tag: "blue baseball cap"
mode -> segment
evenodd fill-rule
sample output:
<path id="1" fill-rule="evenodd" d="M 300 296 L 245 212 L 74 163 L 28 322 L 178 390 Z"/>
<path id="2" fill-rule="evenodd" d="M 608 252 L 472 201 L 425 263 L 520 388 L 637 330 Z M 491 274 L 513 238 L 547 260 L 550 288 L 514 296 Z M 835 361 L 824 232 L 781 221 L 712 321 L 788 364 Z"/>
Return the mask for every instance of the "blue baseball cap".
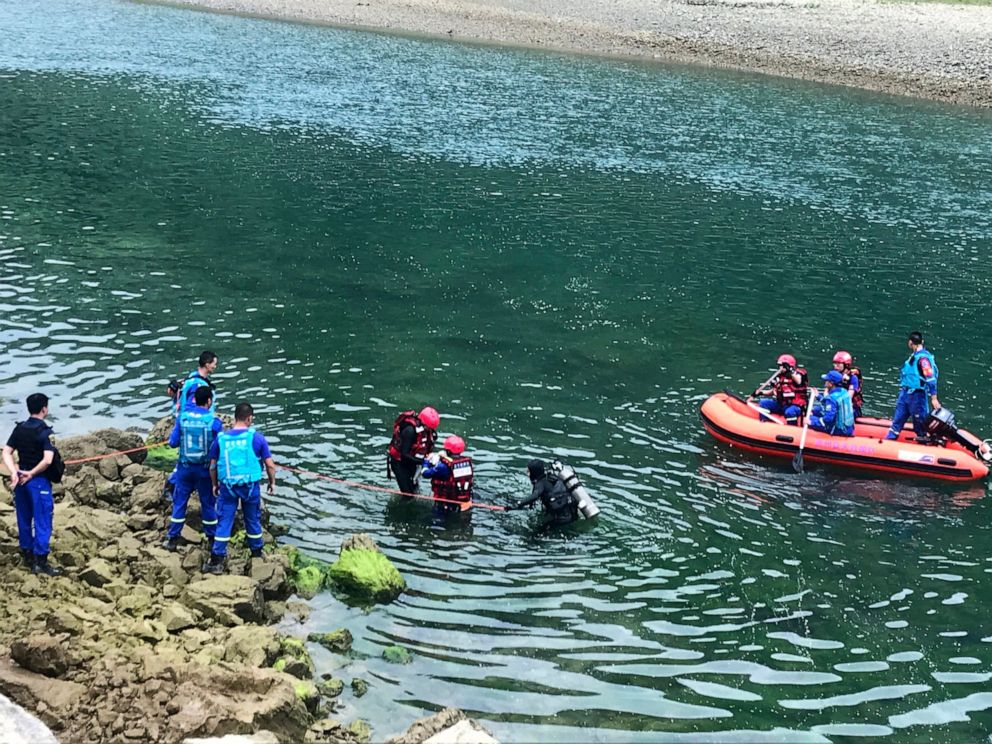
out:
<path id="1" fill-rule="evenodd" d="M 836 385 L 842 383 L 843 379 L 843 375 L 839 372 L 835 370 L 832 370 L 827 373 L 821 376 L 821 380 L 827 381 L 832 383 Z"/>

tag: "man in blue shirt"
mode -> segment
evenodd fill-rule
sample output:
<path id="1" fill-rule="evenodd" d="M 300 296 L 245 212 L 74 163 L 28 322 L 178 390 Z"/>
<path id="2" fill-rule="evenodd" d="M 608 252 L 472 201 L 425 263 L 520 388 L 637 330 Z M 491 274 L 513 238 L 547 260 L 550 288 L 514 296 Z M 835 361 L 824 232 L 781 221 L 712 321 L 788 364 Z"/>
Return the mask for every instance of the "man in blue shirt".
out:
<path id="1" fill-rule="evenodd" d="M 930 351 L 925 348 L 923 335 L 918 331 L 913 331 L 908 338 L 909 356 L 900 369 L 900 390 L 890 429 L 885 438 L 889 440 L 897 439 L 905 423 L 912 417 L 913 428 L 919 440 L 928 441 L 925 420 L 930 410 L 941 408 L 937 395 L 938 369 L 934 358 Z"/>
<path id="2" fill-rule="evenodd" d="M 176 398 L 175 414 L 177 415 L 187 408 L 194 405 L 194 392 L 201 387 L 208 387 L 212 392 L 215 386 L 208 377 L 214 372 L 218 365 L 218 356 L 213 352 L 205 349 L 198 358 L 198 368 L 190 372 L 184 380 Z M 213 403 L 209 409 L 212 414 L 216 408 Z"/>
<path id="3" fill-rule="evenodd" d="M 820 398 L 820 403 L 814 405 L 810 418 L 809 424 L 810 428 L 833 435 L 844 436 L 854 436 L 854 415 L 851 397 L 846 389 L 842 386 L 844 374 L 834 369 L 820 377 L 825 383 L 826 394 Z"/>
<path id="4" fill-rule="evenodd" d="M 169 437 L 169 446 L 179 448 L 179 456 L 175 474 L 175 488 L 172 496 L 173 508 L 164 548 L 174 552 L 178 547 L 180 534 L 185 523 L 188 501 L 193 490 L 198 491 L 204 533 L 207 537 L 208 549 L 212 548 L 218 520 L 216 510 L 216 503 L 208 463 L 209 452 L 217 435 L 223 431 L 222 421 L 211 413 L 213 394 L 209 385 L 195 388 L 193 406 L 185 408 L 178 416 L 174 428 Z"/>
<path id="5" fill-rule="evenodd" d="M 240 501 L 244 518 L 247 543 L 253 558 L 261 557 L 263 544 L 261 520 L 261 500 L 260 485 L 263 461 L 268 478 L 267 494 L 273 494 L 275 486 L 275 465 L 266 438 L 253 428 L 253 407 L 245 401 L 235 408 L 235 424 L 229 431 L 218 434 L 209 451 L 210 473 L 217 501 L 218 523 L 210 558 L 204 571 L 221 575 L 231 535 L 235 515 Z"/>
<path id="6" fill-rule="evenodd" d="M 24 563 L 36 573 L 53 576 L 61 572 L 48 564 L 48 559 L 54 508 L 51 483 L 46 472 L 55 459 L 55 449 L 50 440 L 52 430 L 45 421 L 48 411 L 49 398 L 44 393 L 35 393 L 26 398 L 29 417 L 25 422 L 17 424 L 2 451 L 2 461 L 11 474 L 10 483 L 13 492 L 20 550 Z M 14 464 L 13 453 L 16 449 L 19 463 Z"/>

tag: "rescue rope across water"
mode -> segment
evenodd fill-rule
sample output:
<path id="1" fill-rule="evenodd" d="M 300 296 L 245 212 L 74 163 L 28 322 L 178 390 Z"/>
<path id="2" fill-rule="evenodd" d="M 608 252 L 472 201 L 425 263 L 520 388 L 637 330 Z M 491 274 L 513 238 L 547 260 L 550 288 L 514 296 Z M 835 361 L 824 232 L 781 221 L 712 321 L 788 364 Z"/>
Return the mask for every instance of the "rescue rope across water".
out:
<path id="1" fill-rule="evenodd" d="M 461 505 L 467 502 L 471 507 L 495 511 L 506 511 L 506 507 L 474 501 L 466 502 L 417 494 L 407 494 L 398 490 L 350 480 L 337 478 L 278 463 L 277 468 L 300 475 L 309 476 L 317 479 L 366 490 L 405 496 L 412 498 Z M 64 461 L 66 465 L 72 465 L 85 463 L 151 449 L 168 444 L 167 440 L 125 450 L 116 451 L 95 456 Z"/>

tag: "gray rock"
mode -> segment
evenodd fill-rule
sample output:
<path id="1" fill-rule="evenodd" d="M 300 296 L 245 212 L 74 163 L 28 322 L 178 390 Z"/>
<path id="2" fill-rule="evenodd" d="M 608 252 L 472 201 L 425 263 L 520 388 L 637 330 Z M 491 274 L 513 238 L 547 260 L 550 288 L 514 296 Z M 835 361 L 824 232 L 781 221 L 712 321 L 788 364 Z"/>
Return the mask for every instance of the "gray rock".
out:
<path id="1" fill-rule="evenodd" d="M 175 633 L 196 626 L 197 622 L 196 616 L 188 608 L 177 602 L 171 602 L 163 608 L 160 614 L 159 619 L 169 633 Z"/>
<path id="2" fill-rule="evenodd" d="M 189 608 L 199 611 L 206 617 L 212 618 L 224 625 L 233 626 L 249 622 L 261 622 L 264 618 L 264 604 L 261 590 L 257 582 L 248 577 L 223 575 L 195 581 L 187 585 L 183 594 L 184 602 Z"/>
<path id="3" fill-rule="evenodd" d="M 80 580 L 92 586 L 99 587 L 104 587 L 115 579 L 117 575 L 114 569 L 107 560 L 100 558 L 93 558 L 79 574 Z"/>

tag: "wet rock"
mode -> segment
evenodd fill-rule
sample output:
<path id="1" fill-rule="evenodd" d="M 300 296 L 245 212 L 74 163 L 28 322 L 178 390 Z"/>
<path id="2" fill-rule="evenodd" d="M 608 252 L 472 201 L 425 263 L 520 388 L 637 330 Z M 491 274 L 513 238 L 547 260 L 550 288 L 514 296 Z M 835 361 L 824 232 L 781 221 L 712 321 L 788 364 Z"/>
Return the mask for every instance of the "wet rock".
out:
<path id="1" fill-rule="evenodd" d="M 341 545 L 340 552 L 347 550 L 365 550 L 377 552 L 381 552 L 374 540 L 367 533 L 356 533 L 345 539 Z"/>
<path id="2" fill-rule="evenodd" d="M 259 622 L 264 619 L 264 606 L 261 590 L 257 582 L 248 577 L 224 575 L 198 580 L 187 585 L 183 593 L 184 603 L 188 607 L 198 611 L 206 617 L 214 619 L 221 624 L 230 626 L 241 625 L 246 621 Z"/>
<path id="3" fill-rule="evenodd" d="M 69 669 L 69 660 L 62 642 L 52 635 L 34 634 L 18 640 L 13 643 L 10 650 L 11 658 L 20 666 L 29 671 L 55 678 L 63 677 Z"/>
<path id="4" fill-rule="evenodd" d="M 497 740 L 478 723 L 468 718 L 464 712 L 455 708 L 446 708 L 433 715 L 418 719 L 403 733 L 386 739 L 386 744 L 457 744 L 498 744 Z"/>
<path id="5" fill-rule="evenodd" d="M 368 683 L 364 680 L 360 678 L 354 678 L 351 683 L 353 695 L 357 698 L 364 696 L 368 690 Z"/>
<path id="6" fill-rule="evenodd" d="M 224 649 L 224 657 L 226 661 L 249 665 L 255 667 L 271 666 L 280 654 L 281 648 L 280 639 L 275 630 L 267 627 L 247 626 L 241 626 L 230 629 L 226 639 Z"/>
<path id="7" fill-rule="evenodd" d="M 154 444 L 167 441 L 175 425 L 175 416 L 169 415 L 157 421 L 148 435 L 146 443 Z"/>
<path id="8" fill-rule="evenodd" d="M 344 684 L 342 680 L 333 678 L 320 681 L 317 685 L 318 691 L 322 697 L 329 698 L 336 698 L 343 692 Z"/>
<path id="9" fill-rule="evenodd" d="M 308 680 L 314 676 L 314 664 L 302 641 L 298 639 L 284 636 L 280 641 L 279 657 L 273 664 L 274 669 L 304 680 Z"/>
<path id="10" fill-rule="evenodd" d="M 308 635 L 307 641 L 319 644 L 333 652 L 342 654 L 347 653 L 351 650 L 353 639 L 352 634 L 346 629 L 341 629 L 326 633 L 312 633 Z"/>
<path id="11" fill-rule="evenodd" d="M 390 663 L 397 664 L 408 664 L 412 662 L 412 654 L 406 649 L 400 646 L 394 646 L 384 647 L 382 654 L 383 659 Z"/>
<path id="12" fill-rule="evenodd" d="M 389 602 L 396 598 L 406 588 L 405 581 L 386 556 L 377 550 L 359 549 L 346 549 L 341 551 L 339 558 L 328 570 L 328 574 L 337 587 L 356 598 L 378 602 Z"/>
<path id="13" fill-rule="evenodd" d="M 85 568 L 79 573 L 79 579 L 85 583 L 97 587 L 103 587 L 108 584 L 116 578 L 116 573 L 108 561 L 101 558 L 94 558 L 88 562 Z"/>
<path id="14" fill-rule="evenodd" d="M 287 602 L 287 611 L 301 623 L 306 622 L 311 613 L 311 608 L 307 603 L 296 600 Z"/>
<path id="15" fill-rule="evenodd" d="M 137 432 L 108 428 L 95 431 L 91 435 L 102 441 L 110 451 L 120 451 L 144 447 L 145 442 Z M 142 463 L 147 455 L 143 449 L 123 456 L 134 463 Z"/>
<path id="16" fill-rule="evenodd" d="M 369 723 L 361 719 L 357 719 L 349 724 L 347 728 L 355 737 L 358 742 L 365 743 L 371 741 L 372 730 Z"/>
<path id="17" fill-rule="evenodd" d="M 321 695 L 316 686 L 311 680 L 302 680 L 297 682 L 294 688 L 295 695 L 305 706 L 308 711 L 312 714 L 316 714 L 320 704 Z"/>

